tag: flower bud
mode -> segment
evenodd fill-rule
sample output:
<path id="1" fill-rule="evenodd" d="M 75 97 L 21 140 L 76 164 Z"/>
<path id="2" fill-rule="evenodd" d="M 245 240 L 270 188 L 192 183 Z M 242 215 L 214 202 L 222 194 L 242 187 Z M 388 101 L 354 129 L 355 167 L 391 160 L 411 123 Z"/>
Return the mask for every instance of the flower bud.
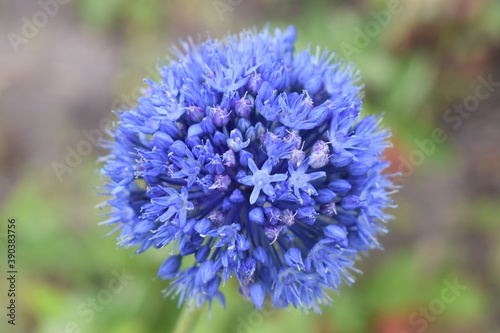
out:
<path id="1" fill-rule="evenodd" d="M 182 256 L 178 255 L 174 255 L 170 257 L 160 266 L 158 273 L 158 275 L 162 277 L 162 279 L 165 279 L 172 278 L 178 270 L 180 266 L 182 258 Z"/>
<path id="2" fill-rule="evenodd" d="M 210 230 L 212 226 L 209 220 L 205 218 L 200 220 L 199 220 L 194 227 L 194 230 L 203 236 L 204 235 Z"/>
<path id="3" fill-rule="evenodd" d="M 328 225 L 324 230 L 324 235 L 329 238 L 340 244 L 344 244 L 347 238 L 347 234 L 346 230 L 344 226 L 335 225 L 331 224 L 333 225 Z"/>
<path id="4" fill-rule="evenodd" d="M 226 135 L 219 131 L 215 131 L 214 135 L 213 136 L 213 143 L 218 146 L 222 146 L 226 144 L 227 138 L 227 136 Z"/>
<path id="5" fill-rule="evenodd" d="M 216 189 L 222 192 L 226 191 L 231 183 L 231 179 L 229 176 L 225 175 L 217 175 L 214 177 L 214 181 L 213 185 L 208 189 Z"/>
<path id="6" fill-rule="evenodd" d="M 254 283 L 250 288 L 250 297 L 252 301 L 258 309 L 262 308 L 263 304 L 264 304 L 265 296 L 266 295 L 264 287 L 259 283 Z"/>
<path id="7" fill-rule="evenodd" d="M 240 203 L 244 202 L 245 199 L 243 195 L 239 189 L 235 189 L 232 193 L 229 198 L 229 201 L 233 203 Z"/>
<path id="8" fill-rule="evenodd" d="M 336 179 L 328 184 L 328 188 L 329 188 L 333 191 L 338 194 L 344 194 L 348 192 L 351 188 L 351 185 L 347 180 L 343 179 Z"/>
<path id="9" fill-rule="evenodd" d="M 264 224 L 265 220 L 264 217 L 264 213 L 262 209 L 263 208 L 254 208 L 249 212 L 249 216 L 248 216 L 250 221 L 257 224 Z"/>
<path id="10" fill-rule="evenodd" d="M 281 213 L 280 209 L 273 207 L 267 207 L 264 209 L 265 215 L 267 220 L 270 224 L 275 225 L 280 221 L 281 217 Z"/>
<path id="11" fill-rule="evenodd" d="M 208 215 L 207 217 L 213 225 L 218 226 L 222 225 L 224 221 L 225 215 L 223 212 L 219 211 L 211 211 Z"/>
<path id="12" fill-rule="evenodd" d="M 289 226 L 293 225 L 295 223 L 294 218 L 295 220 L 295 215 L 292 210 L 287 208 L 288 209 L 283 210 L 282 214 L 281 215 L 281 223 L 282 223 Z"/>
<path id="13" fill-rule="evenodd" d="M 240 164 L 246 167 L 247 165 L 248 167 L 248 160 L 254 157 L 253 156 L 249 151 L 243 150 L 240 152 Z"/>
<path id="14" fill-rule="evenodd" d="M 196 251 L 195 256 L 197 262 L 200 263 L 201 263 L 207 259 L 209 254 L 210 254 L 210 249 L 209 247 L 205 245 L 206 246 L 202 246 Z"/>
<path id="15" fill-rule="evenodd" d="M 213 121 L 208 117 L 204 117 L 200 123 L 200 124 L 204 132 L 208 134 L 211 134 L 215 132 L 215 127 Z"/>
<path id="16" fill-rule="evenodd" d="M 310 206 L 306 207 L 298 208 L 296 218 L 303 223 L 310 225 L 312 225 L 316 220 L 318 214 L 315 210 L 313 206 Z"/>
<path id="17" fill-rule="evenodd" d="M 252 102 L 251 101 L 247 99 L 241 98 L 241 99 L 236 101 L 234 107 L 235 112 L 238 116 L 246 118 L 250 115 L 251 111 Z"/>
<path id="18" fill-rule="evenodd" d="M 228 111 L 224 108 L 219 107 L 221 106 L 216 106 L 218 107 L 213 108 L 212 119 L 213 124 L 218 127 L 222 127 L 227 125 L 230 119 L 230 115 Z"/>
<path id="19" fill-rule="evenodd" d="M 328 164 L 329 160 L 329 153 L 330 151 L 328 146 L 324 141 L 320 140 L 319 140 L 317 141 L 316 141 L 312 148 L 312 150 L 310 156 L 309 165 L 313 168 L 320 168 Z"/>
<path id="20" fill-rule="evenodd" d="M 269 225 L 271 226 L 267 226 L 264 228 L 264 232 L 266 236 L 271 242 L 271 244 L 275 242 L 277 239 L 279 235 L 282 228 L 281 226 L 277 225 Z"/>
<path id="21" fill-rule="evenodd" d="M 252 256 L 258 261 L 262 263 L 265 263 L 267 259 L 267 255 L 266 251 L 263 247 L 259 246 L 257 246 L 254 250 Z"/>
<path id="22" fill-rule="evenodd" d="M 252 125 L 252 123 L 247 119 L 241 118 L 238 120 L 238 124 L 237 126 L 239 130 L 243 133 L 247 131 L 247 129 L 251 127 Z"/>
<path id="23" fill-rule="evenodd" d="M 258 122 L 255 126 L 256 136 L 259 137 L 267 132 L 266 127 L 260 122 Z"/>
<path id="24" fill-rule="evenodd" d="M 352 195 L 346 195 L 342 200 L 341 205 L 343 209 L 348 210 L 352 210 L 357 208 L 361 206 L 362 203 L 360 198 L 358 196 Z"/>
<path id="25" fill-rule="evenodd" d="M 230 149 L 223 153 L 223 157 L 222 157 L 224 165 L 228 166 L 229 167 L 234 167 L 236 164 L 236 158 L 234 152 Z"/>
<path id="26" fill-rule="evenodd" d="M 238 129 L 233 129 L 230 134 L 230 138 L 226 141 L 227 145 L 235 152 L 238 152 L 245 148 L 249 145 L 249 141 L 247 141 L 243 142 L 243 137 L 241 131 Z"/>
<path id="27" fill-rule="evenodd" d="M 222 161 L 219 155 L 215 155 L 214 157 L 209 159 L 209 161 L 205 166 L 206 170 L 211 174 L 214 174 L 219 175 L 224 171 L 224 167 L 222 163 Z"/>
<path id="28" fill-rule="evenodd" d="M 251 75 L 248 81 L 247 86 L 249 92 L 253 94 L 251 95 L 257 95 L 258 92 L 261 86 L 263 81 L 260 74 L 258 73 L 254 73 L 256 74 Z"/>
<path id="29" fill-rule="evenodd" d="M 320 189 L 319 191 L 318 189 L 318 194 L 316 198 L 316 201 L 321 204 L 327 203 L 335 199 L 336 197 L 336 195 L 332 190 L 328 189 Z"/>
<path id="30" fill-rule="evenodd" d="M 254 126 L 250 126 L 246 131 L 245 133 L 245 137 L 248 141 L 252 142 L 253 141 L 257 138 L 256 130 L 255 130 Z"/>
<path id="31" fill-rule="evenodd" d="M 289 160 L 296 169 L 305 159 L 305 153 L 301 150 L 297 149 L 293 148 L 295 149 L 292 149 L 291 154 Z"/>
<path id="32" fill-rule="evenodd" d="M 336 204 L 334 200 L 333 200 L 329 202 L 321 205 L 320 208 L 320 213 L 327 216 L 333 216 L 337 214 L 336 209 Z"/>
<path id="33" fill-rule="evenodd" d="M 202 108 L 195 106 L 191 106 L 187 107 L 187 114 L 189 119 L 194 122 L 200 122 L 205 116 L 205 110 Z"/>

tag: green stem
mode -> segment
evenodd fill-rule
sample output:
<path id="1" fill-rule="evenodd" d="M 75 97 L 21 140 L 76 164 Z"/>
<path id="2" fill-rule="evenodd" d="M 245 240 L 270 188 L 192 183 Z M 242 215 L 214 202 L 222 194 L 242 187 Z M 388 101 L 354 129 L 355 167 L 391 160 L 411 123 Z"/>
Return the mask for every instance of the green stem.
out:
<path id="1" fill-rule="evenodd" d="M 176 326 L 173 333 L 192 333 L 198 322 L 201 312 L 201 308 L 196 308 L 192 309 L 186 306 L 184 306 L 177 320 Z"/>

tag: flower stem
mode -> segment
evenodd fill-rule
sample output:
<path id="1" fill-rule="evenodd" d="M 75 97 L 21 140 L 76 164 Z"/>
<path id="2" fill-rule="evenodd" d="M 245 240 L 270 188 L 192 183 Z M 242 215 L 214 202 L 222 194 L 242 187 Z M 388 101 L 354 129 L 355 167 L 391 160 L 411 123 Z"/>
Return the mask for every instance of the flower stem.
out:
<path id="1" fill-rule="evenodd" d="M 173 333 L 192 333 L 198 322 L 201 312 L 201 308 L 197 307 L 193 309 L 189 307 L 185 306 L 184 307 L 179 315 L 175 328 Z"/>

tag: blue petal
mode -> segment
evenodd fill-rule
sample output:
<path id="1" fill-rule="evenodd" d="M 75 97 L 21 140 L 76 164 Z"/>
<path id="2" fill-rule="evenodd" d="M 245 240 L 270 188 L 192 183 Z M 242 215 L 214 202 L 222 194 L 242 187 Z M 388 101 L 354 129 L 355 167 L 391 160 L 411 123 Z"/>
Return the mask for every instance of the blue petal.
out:
<path id="1" fill-rule="evenodd" d="M 250 294 L 252 301 L 258 309 L 262 308 L 265 298 L 265 290 L 263 286 L 259 283 L 255 283 L 251 286 L 250 290 Z"/>

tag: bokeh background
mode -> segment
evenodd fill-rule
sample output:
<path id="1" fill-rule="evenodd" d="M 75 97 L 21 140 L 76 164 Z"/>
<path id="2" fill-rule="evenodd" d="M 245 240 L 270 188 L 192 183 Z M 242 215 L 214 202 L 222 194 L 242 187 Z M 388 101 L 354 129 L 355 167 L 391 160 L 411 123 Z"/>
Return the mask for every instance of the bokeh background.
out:
<path id="1" fill-rule="evenodd" d="M 93 207 L 103 200 L 92 186 L 102 184 L 95 159 L 104 153 L 93 144 L 87 149 L 85 132 L 100 131 L 100 121 L 115 119 L 110 110 L 133 104 L 146 77 L 154 77 L 155 64 L 180 37 L 207 33 L 218 38 L 246 27 L 285 27 L 293 23 L 298 31 L 298 48 L 322 46 L 337 52 L 339 56 L 357 64 L 366 88 L 365 113 L 385 113 L 384 122 L 394 129 L 394 148 L 387 152 L 404 188 L 394 197 L 398 204 L 389 234 L 381 238 L 386 251 L 373 251 L 357 265 L 364 271 L 353 288 L 344 288 L 331 308 L 325 308 L 323 314 L 303 314 L 295 310 L 257 312 L 238 295 L 235 283 L 226 285 L 227 309 L 215 303 L 210 317 L 206 308 L 194 332 L 297 332 L 326 333 L 500 332 L 500 94 L 499 85 L 490 87 L 487 96 L 474 102 L 480 82 L 477 77 L 500 82 L 500 0 L 407 0 L 395 1 L 370 0 L 333 1 L 319 0 L 147 0 L 60 0 L 48 8 L 37 1 L 3 0 L 0 4 L 0 259 L 1 277 L 0 291 L 1 309 L 6 309 L 5 244 L 7 218 L 16 217 L 18 228 L 18 293 L 17 326 L 6 325 L 5 310 L 1 310 L 0 331 L 53 333 L 86 332 L 106 333 L 171 332 L 179 312 L 176 300 L 162 298 L 160 291 L 169 283 L 154 278 L 168 251 L 155 250 L 133 257 L 133 249 L 117 249 L 114 236 L 103 237 L 109 230 L 98 225 L 100 211 Z M 108 287 L 115 275 L 127 272 L 120 290 Z M 450 300 L 446 291 L 452 283 L 463 285 Z M 85 156 L 73 157 L 67 165 L 70 150 L 85 150 Z M 436 142 L 432 133 L 443 130 L 446 138 Z M 464 103 L 469 103 L 470 112 L 454 113 Z M 54 166 L 69 166 L 58 178 Z"/>

